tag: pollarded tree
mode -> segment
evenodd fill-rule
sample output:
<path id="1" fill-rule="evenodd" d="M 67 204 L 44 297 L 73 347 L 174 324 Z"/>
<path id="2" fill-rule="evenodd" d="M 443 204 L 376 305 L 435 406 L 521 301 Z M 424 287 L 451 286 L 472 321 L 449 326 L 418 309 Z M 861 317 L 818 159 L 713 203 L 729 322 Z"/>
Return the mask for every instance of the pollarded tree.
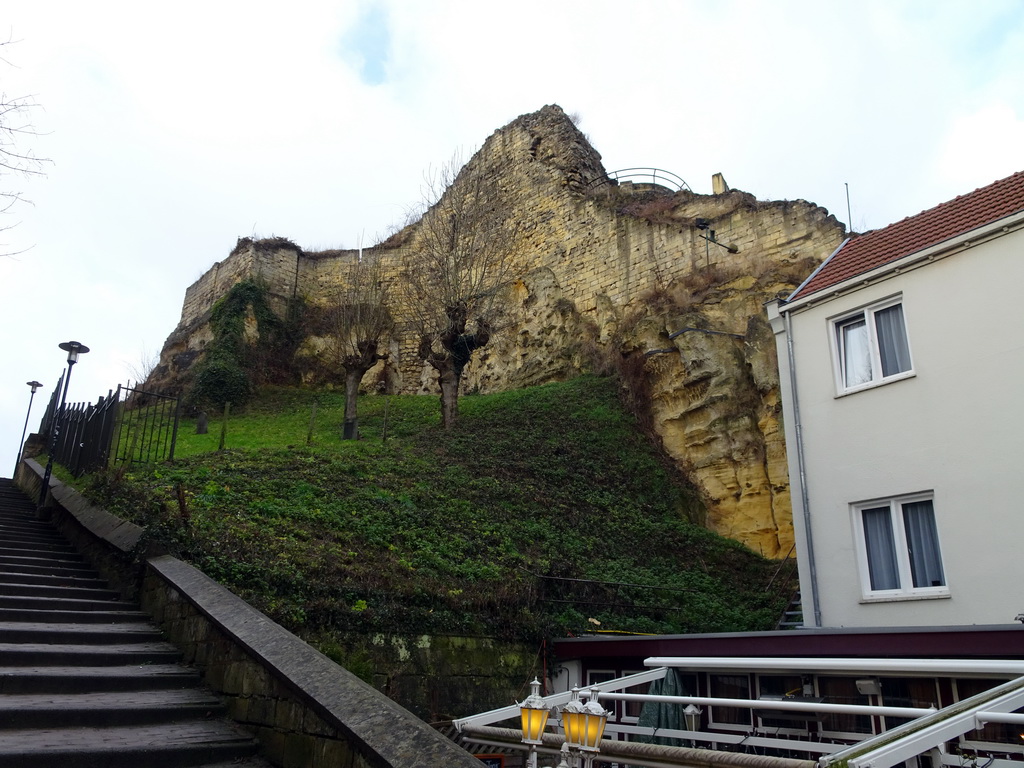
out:
<path id="1" fill-rule="evenodd" d="M 427 179 L 425 202 L 427 209 L 405 257 L 401 284 L 404 308 L 418 335 L 418 355 L 436 370 L 441 391 L 441 420 L 443 428 L 450 429 L 457 419 L 459 390 L 462 375 L 474 352 L 487 344 L 503 310 L 509 285 L 519 274 L 519 263 L 515 253 L 516 226 L 501 195 L 495 179 L 478 157 L 460 169 L 457 158 Z"/>
<path id="2" fill-rule="evenodd" d="M 334 341 L 333 357 L 336 364 L 345 371 L 345 418 L 342 435 L 346 439 L 354 439 L 357 435 L 357 400 L 359 388 L 364 375 L 378 362 L 387 358 L 387 353 L 379 351 L 394 324 L 387 305 L 388 285 L 379 257 L 371 251 L 362 255 L 345 269 L 342 286 L 336 293 L 334 302 L 329 309 L 331 336 Z"/>

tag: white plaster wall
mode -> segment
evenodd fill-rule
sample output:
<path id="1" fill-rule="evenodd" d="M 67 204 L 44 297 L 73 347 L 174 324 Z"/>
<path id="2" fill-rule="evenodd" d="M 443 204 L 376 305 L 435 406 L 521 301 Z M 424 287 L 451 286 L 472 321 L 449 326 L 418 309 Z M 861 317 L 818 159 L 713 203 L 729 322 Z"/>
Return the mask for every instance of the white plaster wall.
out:
<path id="1" fill-rule="evenodd" d="M 806 466 L 823 626 L 904 626 L 1011 623 L 1024 606 L 1024 505 L 1016 484 L 1024 472 L 1024 253 L 1024 231 L 1019 230 L 848 294 L 792 313 L 796 380 L 802 419 Z M 942 599 L 863 602 L 850 503 L 917 492 L 932 491 L 950 597 Z M 915 376 L 837 398 L 828 319 L 901 293 Z M 803 539 L 792 408 L 785 413 L 797 541 Z M 801 563 L 802 589 L 808 600 L 808 562 Z M 779 348 L 780 368 L 787 366 L 784 345 Z"/>

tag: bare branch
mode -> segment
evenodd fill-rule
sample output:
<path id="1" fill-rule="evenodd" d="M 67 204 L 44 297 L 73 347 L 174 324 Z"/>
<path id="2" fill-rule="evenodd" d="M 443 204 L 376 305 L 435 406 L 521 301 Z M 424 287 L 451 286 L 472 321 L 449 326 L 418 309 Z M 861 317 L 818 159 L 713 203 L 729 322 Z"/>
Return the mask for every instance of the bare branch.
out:
<path id="1" fill-rule="evenodd" d="M 44 175 L 43 166 L 49 161 L 23 148 L 22 142 L 39 135 L 29 118 L 30 114 L 40 107 L 32 96 L 10 96 L 5 92 L 0 92 L 0 177 L 20 176 L 25 177 Z M 17 204 L 27 202 L 20 191 L 9 189 L 7 178 L 0 181 L 0 215 L 10 215 Z M 13 255 L 1 244 L 0 251 L 3 255 Z M 0 232 L 9 231 L 14 225 L 0 226 Z M 11 38 L 4 42 L 0 42 L 0 47 L 12 44 Z M 0 58 L 1 63 L 12 66 L 5 58 Z"/>
<path id="2" fill-rule="evenodd" d="M 436 172 L 428 172 L 425 181 L 425 198 L 428 208 L 404 257 L 401 286 L 403 308 L 419 338 L 419 356 L 437 370 L 442 392 L 442 423 L 450 427 L 456 415 L 459 380 L 474 351 L 486 345 L 504 307 L 505 288 L 519 275 L 520 265 L 515 249 L 518 222 L 509 215 L 497 178 L 478 156 L 463 166 L 457 156 Z"/>

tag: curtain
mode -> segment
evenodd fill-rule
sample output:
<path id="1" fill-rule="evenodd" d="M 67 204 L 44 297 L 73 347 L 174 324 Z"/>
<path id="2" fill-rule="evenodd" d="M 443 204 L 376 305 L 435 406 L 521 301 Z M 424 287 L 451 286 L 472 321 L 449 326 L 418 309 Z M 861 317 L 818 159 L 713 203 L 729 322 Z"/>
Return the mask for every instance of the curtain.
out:
<path id="1" fill-rule="evenodd" d="M 913 583 L 915 587 L 945 586 L 944 576 L 939 548 L 937 529 L 931 500 L 922 501 L 902 504 L 903 516 L 908 545 Z"/>
<path id="2" fill-rule="evenodd" d="M 847 388 L 870 382 L 872 378 L 870 347 L 867 325 L 863 317 L 858 320 L 845 323 L 840 326 L 840 340 L 842 347 L 843 383 Z"/>
<path id="3" fill-rule="evenodd" d="M 869 567 L 870 585 L 872 590 L 900 589 L 900 584 L 890 508 L 886 506 L 862 510 L 865 542 Z"/>
<path id="4" fill-rule="evenodd" d="M 910 370 L 910 357 L 902 309 L 902 305 L 898 304 L 878 311 L 874 313 L 875 323 L 882 369 L 882 376 L 886 377 Z"/>

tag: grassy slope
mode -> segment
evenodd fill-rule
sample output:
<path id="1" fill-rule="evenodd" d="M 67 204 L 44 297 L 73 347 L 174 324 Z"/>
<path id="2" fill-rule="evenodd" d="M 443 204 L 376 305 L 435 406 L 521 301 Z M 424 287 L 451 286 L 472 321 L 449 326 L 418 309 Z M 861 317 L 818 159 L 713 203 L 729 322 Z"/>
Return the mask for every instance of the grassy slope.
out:
<path id="1" fill-rule="evenodd" d="M 614 382 L 585 376 L 571 382 L 494 395 L 463 397 L 459 429 L 446 435 L 437 428 L 437 399 L 411 396 L 362 398 L 359 409 L 363 441 L 339 441 L 342 395 L 283 389 L 266 392 L 244 415 L 230 420 L 225 453 L 216 453 L 221 425 L 211 422 L 210 435 L 194 435 L 191 425 L 183 426 L 175 464 L 135 470 L 113 483 L 114 472 L 92 480 L 90 493 L 114 510 L 148 526 L 152 535 L 293 629 L 310 636 L 337 630 L 491 634 L 527 638 L 587 630 L 596 618 L 604 629 L 665 632 L 769 629 L 782 609 L 780 599 L 764 592 L 776 565 L 687 521 L 699 512 L 699 501 L 664 465 L 617 401 Z M 660 586 L 657 590 L 540 581 L 536 574 Z M 314 396 L 318 402 L 313 444 L 306 444 Z M 571 594 L 589 604 L 557 602 Z M 180 506 L 175 485 L 179 483 L 186 506 Z M 386 414 L 388 439 L 381 440 Z"/>

